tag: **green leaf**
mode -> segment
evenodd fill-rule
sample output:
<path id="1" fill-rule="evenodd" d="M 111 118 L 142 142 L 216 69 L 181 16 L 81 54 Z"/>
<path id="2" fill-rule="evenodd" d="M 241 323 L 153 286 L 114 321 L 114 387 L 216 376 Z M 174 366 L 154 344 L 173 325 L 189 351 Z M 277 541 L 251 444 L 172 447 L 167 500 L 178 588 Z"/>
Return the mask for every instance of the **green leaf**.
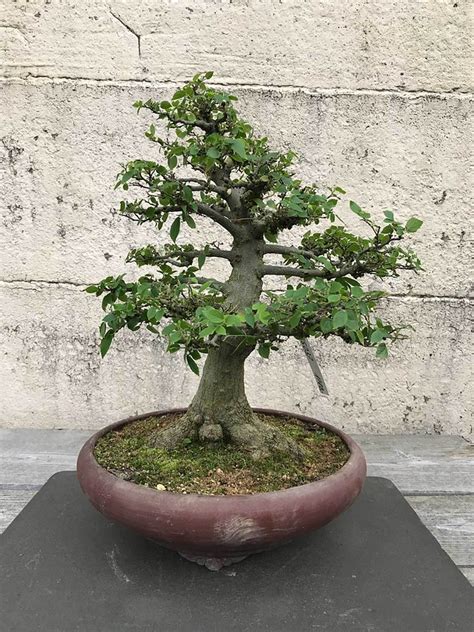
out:
<path id="1" fill-rule="evenodd" d="M 243 317 L 240 315 L 234 314 L 230 314 L 225 317 L 225 322 L 226 326 L 231 327 L 239 327 L 242 323 Z"/>
<path id="2" fill-rule="evenodd" d="M 149 138 L 154 138 L 156 130 L 155 127 L 156 126 L 152 123 L 149 128 L 148 132 L 145 133 L 145 136 Z"/>
<path id="3" fill-rule="evenodd" d="M 352 286 L 351 291 L 351 295 L 355 298 L 359 298 L 363 296 L 364 294 L 364 290 L 359 286 Z"/>
<path id="4" fill-rule="evenodd" d="M 139 328 L 142 320 L 140 315 L 138 315 L 127 319 L 127 327 L 132 331 L 137 331 Z"/>
<path id="5" fill-rule="evenodd" d="M 169 336 L 169 344 L 172 345 L 176 343 L 181 340 L 182 337 L 180 332 L 178 331 L 172 331 Z"/>
<path id="6" fill-rule="evenodd" d="M 187 186 L 184 186 L 182 190 L 184 200 L 189 203 L 191 203 L 193 200 L 193 194 L 191 188 Z"/>
<path id="7" fill-rule="evenodd" d="M 274 234 L 266 232 L 264 236 L 267 241 L 271 243 L 277 243 L 277 236 Z"/>
<path id="8" fill-rule="evenodd" d="M 333 325 L 335 329 L 342 327 L 343 327 L 347 324 L 348 320 L 348 315 L 346 311 L 344 310 L 340 310 L 335 313 L 333 317 Z"/>
<path id="9" fill-rule="evenodd" d="M 93 285 L 86 287 L 84 291 L 87 293 L 96 293 L 98 289 L 97 286 Z"/>
<path id="10" fill-rule="evenodd" d="M 199 375 L 199 368 L 197 364 L 193 358 L 189 355 L 187 355 L 186 358 L 187 363 L 191 370 L 197 375 Z"/>
<path id="11" fill-rule="evenodd" d="M 328 318 L 322 318 L 320 324 L 320 328 L 323 333 L 326 334 L 333 330 L 333 324 L 332 319 Z"/>
<path id="12" fill-rule="evenodd" d="M 412 233 L 413 233 L 419 230 L 423 224 L 423 221 L 422 221 L 415 217 L 411 217 L 407 222 L 405 228 L 407 232 Z"/>
<path id="13" fill-rule="evenodd" d="M 360 326 L 360 322 L 354 318 L 354 319 L 349 318 L 345 328 L 349 330 L 350 331 L 356 332 L 359 330 Z"/>
<path id="14" fill-rule="evenodd" d="M 394 220 L 394 215 L 392 211 L 387 211 L 389 210 L 385 211 L 384 210 L 384 214 L 387 221 L 393 222 Z"/>
<path id="15" fill-rule="evenodd" d="M 177 217 L 173 222 L 170 228 L 170 236 L 174 243 L 175 242 L 178 236 L 180 231 L 181 219 L 180 217 Z"/>
<path id="16" fill-rule="evenodd" d="M 215 333 L 215 327 L 213 326 L 207 326 L 209 327 L 205 327 L 200 333 L 200 337 L 202 338 L 205 338 Z"/>
<path id="17" fill-rule="evenodd" d="M 110 347 L 112 341 L 114 337 L 114 332 L 110 330 L 109 330 L 102 339 L 100 345 L 100 349 L 101 357 L 103 358 L 107 353 Z"/>
<path id="18" fill-rule="evenodd" d="M 213 159 L 218 159 L 220 156 L 221 155 L 219 150 L 217 148 L 213 147 L 212 147 L 208 149 L 206 153 L 207 156 Z"/>
<path id="19" fill-rule="evenodd" d="M 188 226 L 193 229 L 196 228 L 196 224 L 194 220 L 190 215 L 186 213 L 186 214 L 183 215 L 185 221 Z"/>
<path id="20" fill-rule="evenodd" d="M 147 312 L 147 316 L 148 320 L 152 320 L 158 322 L 161 320 L 165 312 L 166 311 L 162 309 L 158 309 L 157 307 L 152 306 L 148 308 Z"/>
<path id="21" fill-rule="evenodd" d="M 337 281 L 331 281 L 330 285 L 329 286 L 329 293 L 332 294 L 340 293 L 343 288 L 343 285 Z"/>
<path id="22" fill-rule="evenodd" d="M 358 331 L 355 331 L 355 336 L 356 334 L 357 339 L 361 345 L 365 345 L 365 340 L 363 334 L 360 330 L 356 330 Z"/>
<path id="23" fill-rule="evenodd" d="M 206 260 L 206 254 L 201 252 L 198 256 L 198 266 L 200 270 L 203 266 Z"/>
<path id="24" fill-rule="evenodd" d="M 105 295 L 102 301 L 102 310 L 106 311 L 107 306 L 114 303 L 116 298 L 114 293 L 112 292 Z"/>
<path id="25" fill-rule="evenodd" d="M 370 341 L 371 344 L 375 344 L 379 342 L 384 339 L 387 335 L 387 331 L 386 330 L 382 328 L 378 328 L 371 334 Z"/>
<path id="26" fill-rule="evenodd" d="M 350 201 L 350 209 L 356 214 L 360 217 L 364 219 L 369 219 L 371 215 L 367 212 L 361 209 L 359 205 L 353 201 Z"/>
<path id="27" fill-rule="evenodd" d="M 253 328 L 255 325 L 255 317 L 253 313 L 250 309 L 246 309 L 245 314 L 245 321 L 249 326 Z"/>
<path id="28" fill-rule="evenodd" d="M 234 153 L 238 156 L 243 159 L 247 159 L 246 146 L 245 142 L 242 138 L 232 139 L 231 144 Z"/>
<path id="29" fill-rule="evenodd" d="M 211 322 L 212 323 L 219 323 L 219 324 L 223 322 L 224 316 L 221 312 L 214 308 L 214 307 L 209 306 L 205 308 L 204 308 L 202 312 L 207 321 Z"/>
<path id="30" fill-rule="evenodd" d="M 385 343 L 382 343 L 378 345 L 376 353 L 376 357 L 381 358 L 387 358 L 388 356 L 388 351 L 387 347 Z"/>
<path id="31" fill-rule="evenodd" d="M 300 322 L 302 315 L 300 312 L 295 312 L 297 313 L 293 314 L 289 320 L 289 324 L 291 328 L 294 328 L 298 326 Z"/>
<path id="32" fill-rule="evenodd" d="M 268 343 L 263 343 L 258 346 L 258 352 L 260 356 L 266 359 L 268 359 L 270 352 L 270 344 Z"/>
<path id="33" fill-rule="evenodd" d="M 341 300 L 341 296 L 338 292 L 337 294 L 332 294 L 328 295 L 327 300 L 328 298 L 328 302 L 333 303 L 339 302 Z"/>
<path id="34" fill-rule="evenodd" d="M 351 200 L 349 204 L 350 205 L 350 209 L 355 213 L 360 213 L 362 209 L 360 207 L 357 203 Z"/>
<path id="35" fill-rule="evenodd" d="M 316 257 L 316 258 L 326 269 L 330 271 L 334 271 L 335 268 L 327 258 L 321 255 L 319 256 Z"/>
<path id="36" fill-rule="evenodd" d="M 268 323 L 270 317 L 270 313 L 268 311 L 267 305 L 264 303 L 258 303 L 253 306 L 255 308 L 256 312 L 257 319 L 264 324 Z"/>
<path id="37" fill-rule="evenodd" d="M 177 165 L 177 158 L 175 154 L 168 156 L 168 165 L 170 169 L 174 169 Z"/>

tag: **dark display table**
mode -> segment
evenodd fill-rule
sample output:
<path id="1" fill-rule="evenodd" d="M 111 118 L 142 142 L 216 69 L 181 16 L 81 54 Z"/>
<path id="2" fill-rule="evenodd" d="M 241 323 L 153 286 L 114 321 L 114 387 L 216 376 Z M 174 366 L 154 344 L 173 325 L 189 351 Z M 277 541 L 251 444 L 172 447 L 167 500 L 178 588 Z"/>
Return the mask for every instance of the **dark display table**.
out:
<path id="1" fill-rule="evenodd" d="M 254 556 L 214 574 L 108 521 L 91 507 L 80 491 L 74 472 L 63 472 L 53 476 L 0 537 L 0 570 L 1 629 L 21 632 L 129 632 L 274 632 L 339 631 L 406 632 L 471 631 L 473 618 L 473 592 L 471 586 L 390 481 L 379 478 L 368 478 L 362 495 L 349 510 L 325 528 L 274 551 Z"/>

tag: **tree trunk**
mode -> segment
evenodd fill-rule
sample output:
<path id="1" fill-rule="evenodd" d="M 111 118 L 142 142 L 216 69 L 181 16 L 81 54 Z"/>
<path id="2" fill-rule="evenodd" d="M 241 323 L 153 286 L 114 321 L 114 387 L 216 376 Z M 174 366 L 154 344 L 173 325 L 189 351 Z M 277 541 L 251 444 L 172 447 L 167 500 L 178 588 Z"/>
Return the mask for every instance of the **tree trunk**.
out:
<path id="1" fill-rule="evenodd" d="M 238 348 L 237 344 L 232 344 L 227 342 L 215 349 L 210 350 L 206 359 L 201 380 L 198 389 L 189 409 L 188 414 L 199 427 L 199 437 L 203 440 L 227 440 L 231 438 L 233 426 L 248 422 L 254 416 L 246 397 L 244 381 L 244 366 L 245 360 L 252 351 L 251 347 Z"/>
<path id="2" fill-rule="evenodd" d="M 186 438 L 208 442 L 217 442 L 222 441 L 233 444 L 247 451 L 256 459 L 263 458 L 276 451 L 284 451 L 291 454 L 296 458 L 302 458 L 303 452 L 294 440 L 284 434 L 277 428 L 261 420 L 252 410 L 245 395 L 244 380 L 244 365 L 246 357 L 252 352 L 252 348 L 239 349 L 227 341 L 219 347 L 210 351 L 207 357 L 198 389 L 187 412 L 179 421 L 156 434 L 155 445 L 169 449 L 173 449 Z"/>
<path id="3" fill-rule="evenodd" d="M 299 457 L 303 454 L 295 442 L 276 428 L 260 420 L 250 407 L 245 393 L 244 376 L 244 366 L 246 358 L 252 353 L 255 347 L 242 345 L 238 336 L 226 338 L 218 347 L 209 349 L 198 389 L 187 412 L 179 422 L 156 434 L 156 445 L 171 449 L 177 445 L 185 438 L 189 437 L 203 441 L 223 441 L 232 443 L 247 450 L 256 458 L 262 458 L 277 450 L 287 451 Z M 237 312 L 259 300 L 262 288 L 262 277 L 261 270 L 263 263 L 261 241 L 249 238 L 234 245 L 233 270 L 226 284 L 227 296 L 226 305 Z"/>

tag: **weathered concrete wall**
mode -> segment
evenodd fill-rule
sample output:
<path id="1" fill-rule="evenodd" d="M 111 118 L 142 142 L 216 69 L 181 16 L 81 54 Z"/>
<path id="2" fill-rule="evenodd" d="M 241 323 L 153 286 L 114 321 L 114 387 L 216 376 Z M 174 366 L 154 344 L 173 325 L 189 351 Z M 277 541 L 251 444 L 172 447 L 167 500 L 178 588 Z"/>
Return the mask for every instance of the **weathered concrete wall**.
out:
<path id="1" fill-rule="evenodd" d="M 91 2 L 6 0 L 0 27 L 2 57 L 1 101 L 0 268 L 1 315 L 0 423 L 5 425 L 74 426 L 94 427 L 134 412 L 187 403 L 196 387 L 195 377 L 148 335 L 124 334 L 103 362 L 97 354 L 97 325 L 101 314 L 96 300 L 80 291 L 88 282 L 126 270 L 123 260 L 129 247 L 161 239 L 151 230 L 141 229 L 110 213 L 118 197 L 111 189 L 120 163 L 130 158 L 153 156 L 153 148 L 143 137 L 147 116 L 137 117 L 131 105 L 136 98 L 163 97 L 196 71 L 214 69 L 217 80 L 239 95 L 241 110 L 279 147 L 292 147 L 301 155 L 301 172 L 306 179 L 344 186 L 352 198 L 373 209 L 394 208 L 405 218 L 416 213 L 426 224 L 414 240 L 427 272 L 421 276 L 410 275 L 384 285 L 396 294 L 385 305 L 396 320 L 416 323 L 416 333 L 398 345 L 388 362 L 376 361 L 373 351 L 348 346 L 337 340 L 314 344 L 331 393 L 329 399 L 320 397 L 299 344 L 290 342 L 268 362 L 252 357 L 247 375 L 251 403 L 318 415 L 350 430 L 374 432 L 422 432 L 471 433 L 472 368 L 469 360 L 471 301 L 470 205 L 471 64 L 469 45 L 472 38 L 468 1 L 348 0 L 344 2 L 248 1 Z M 197 236 L 204 240 L 214 228 L 203 225 Z"/>

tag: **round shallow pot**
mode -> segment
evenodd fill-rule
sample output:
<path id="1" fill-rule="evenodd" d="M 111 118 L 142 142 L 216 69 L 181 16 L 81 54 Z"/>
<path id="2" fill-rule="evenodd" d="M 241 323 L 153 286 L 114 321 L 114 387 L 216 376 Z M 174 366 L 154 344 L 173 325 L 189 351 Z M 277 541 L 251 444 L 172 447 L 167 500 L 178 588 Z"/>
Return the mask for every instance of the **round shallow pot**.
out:
<path id="1" fill-rule="evenodd" d="M 348 435 L 327 424 L 305 416 L 265 409 L 253 409 L 257 412 L 284 417 L 295 417 L 308 424 L 327 428 L 340 436 L 350 449 L 350 457 L 344 466 L 335 473 L 321 480 L 279 491 L 244 495 L 215 496 L 194 494 L 185 494 L 160 491 L 120 479 L 100 466 L 94 458 L 94 448 L 98 439 L 109 431 L 145 418 L 176 412 L 185 412 L 184 408 L 149 413 L 120 421 L 101 430 L 90 438 L 81 449 L 77 464 L 77 473 L 81 487 L 93 505 L 108 518 L 124 525 L 164 546 L 179 552 L 182 556 L 214 570 L 243 559 L 250 554 L 272 548 L 325 525 L 347 508 L 359 494 L 366 476 L 366 462 L 361 449 Z"/>

